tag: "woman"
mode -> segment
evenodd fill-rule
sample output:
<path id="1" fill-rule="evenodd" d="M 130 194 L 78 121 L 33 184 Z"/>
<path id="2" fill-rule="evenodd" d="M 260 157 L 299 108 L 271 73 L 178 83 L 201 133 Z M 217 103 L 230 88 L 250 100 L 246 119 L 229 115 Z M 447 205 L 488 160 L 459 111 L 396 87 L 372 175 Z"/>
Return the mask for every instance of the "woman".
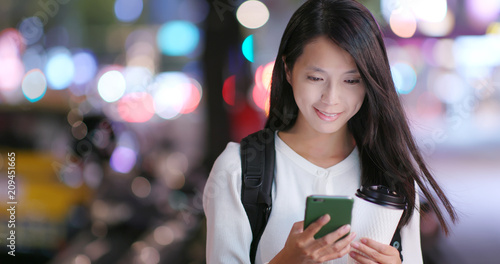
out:
<path id="1" fill-rule="evenodd" d="M 449 228 L 434 198 L 433 191 L 443 204 L 452 221 L 456 219 L 455 211 L 430 173 L 416 147 L 392 80 L 387 55 L 379 27 L 370 12 L 357 2 L 349 0 L 309 0 L 293 14 L 284 32 L 274 67 L 271 86 L 270 113 L 266 126 L 275 132 L 276 163 L 275 180 L 272 191 L 273 208 L 257 250 L 256 263 L 318 263 L 334 260 L 330 263 L 346 263 L 347 254 L 360 263 L 401 263 L 398 249 L 366 238 L 357 238 L 354 232 L 342 239 L 337 240 L 349 232 L 350 226 L 345 226 L 315 241 L 313 236 L 330 218 L 326 215 L 304 230 L 303 223 L 306 196 L 314 194 L 353 196 L 361 184 L 387 186 L 408 198 L 408 206 L 400 221 L 404 263 L 422 263 L 419 233 L 418 197 L 415 182 L 437 215 L 445 231 Z M 239 158 L 239 144 L 230 143 L 215 163 L 205 188 L 204 207 L 207 218 L 207 263 L 250 263 L 249 252 L 252 234 L 246 213 L 241 203 L 241 164 Z M 353 249 L 365 254 L 357 254 Z"/>

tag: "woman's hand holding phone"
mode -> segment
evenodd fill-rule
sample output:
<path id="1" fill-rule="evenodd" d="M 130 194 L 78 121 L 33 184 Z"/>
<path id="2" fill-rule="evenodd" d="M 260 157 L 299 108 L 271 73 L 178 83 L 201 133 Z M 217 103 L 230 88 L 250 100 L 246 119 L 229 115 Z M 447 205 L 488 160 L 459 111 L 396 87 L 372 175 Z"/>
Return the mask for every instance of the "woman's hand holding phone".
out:
<path id="1" fill-rule="evenodd" d="M 311 224 L 304 230 L 304 221 L 295 222 L 290 232 L 284 247 L 278 254 L 269 264 L 286 263 L 321 263 L 330 260 L 340 258 L 347 254 L 350 250 L 350 245 L 355 237 L 355 233 L 352 233 L 344 238 L 340 239 L 350 232 L 350 225 L 345 225 L 330 233 L 316 240 L 314 236 L 320 229 L 330 221 L 330 216 L 326 214 Z"/>

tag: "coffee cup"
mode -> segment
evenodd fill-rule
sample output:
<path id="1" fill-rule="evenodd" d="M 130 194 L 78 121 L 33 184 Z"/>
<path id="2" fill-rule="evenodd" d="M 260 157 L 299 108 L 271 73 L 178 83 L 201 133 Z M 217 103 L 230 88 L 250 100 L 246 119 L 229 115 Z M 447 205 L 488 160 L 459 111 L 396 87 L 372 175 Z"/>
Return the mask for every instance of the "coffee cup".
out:
<path id="1" fill-rule="evenodd" d="M 356 240 L 365 237 L 375 240 L 375 241 L 389 245 L 398 225 L 403 212 L 407 206 L 405 197 L 397 193 L 382 185 L 376 185 L 372 186 L 362 186 L 357 192 L 354 201 L 352 215 L 351 232 L 356 232 Z M 348 263 L 355 263 L 349 256 Z"/>

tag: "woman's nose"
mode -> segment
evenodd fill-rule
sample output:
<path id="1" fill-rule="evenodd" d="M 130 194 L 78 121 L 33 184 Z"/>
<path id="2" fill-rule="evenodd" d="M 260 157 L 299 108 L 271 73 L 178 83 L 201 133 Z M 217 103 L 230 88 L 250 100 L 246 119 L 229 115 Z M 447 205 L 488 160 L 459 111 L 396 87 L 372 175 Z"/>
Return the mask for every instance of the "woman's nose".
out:
<path id="1" fill-rule="evenodd" d="M 340 96 L 339 87 L 336 86 L 338 85 L 331 84 L 333 85 L 330 85 L 324 89 L 323 90 L 321 97 L 321 101 L 326 104 L 329 105 L 334 105 L 338 103 L 339 101 L 339 94 Z"/>

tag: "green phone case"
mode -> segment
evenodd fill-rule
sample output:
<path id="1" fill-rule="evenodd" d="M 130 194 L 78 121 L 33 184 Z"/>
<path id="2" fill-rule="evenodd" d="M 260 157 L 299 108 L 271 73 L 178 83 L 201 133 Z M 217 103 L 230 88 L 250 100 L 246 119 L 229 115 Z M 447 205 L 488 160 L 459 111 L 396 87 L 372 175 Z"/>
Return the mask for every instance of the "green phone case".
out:
<path id="1" fill-rule="evenodd" d="M 328 196 L 312 195 L 307 197 L 306 202 L 306 208 L 304 224 L 304 229 L 325 214 L 330 214 L 330 221 L 315 234 L 315 239 L 321 238 L 321 237 L 336 230 L 343 225 L 352 223 L 351 222 L 353 202 L 353 198 L 348 196 Z"/>

